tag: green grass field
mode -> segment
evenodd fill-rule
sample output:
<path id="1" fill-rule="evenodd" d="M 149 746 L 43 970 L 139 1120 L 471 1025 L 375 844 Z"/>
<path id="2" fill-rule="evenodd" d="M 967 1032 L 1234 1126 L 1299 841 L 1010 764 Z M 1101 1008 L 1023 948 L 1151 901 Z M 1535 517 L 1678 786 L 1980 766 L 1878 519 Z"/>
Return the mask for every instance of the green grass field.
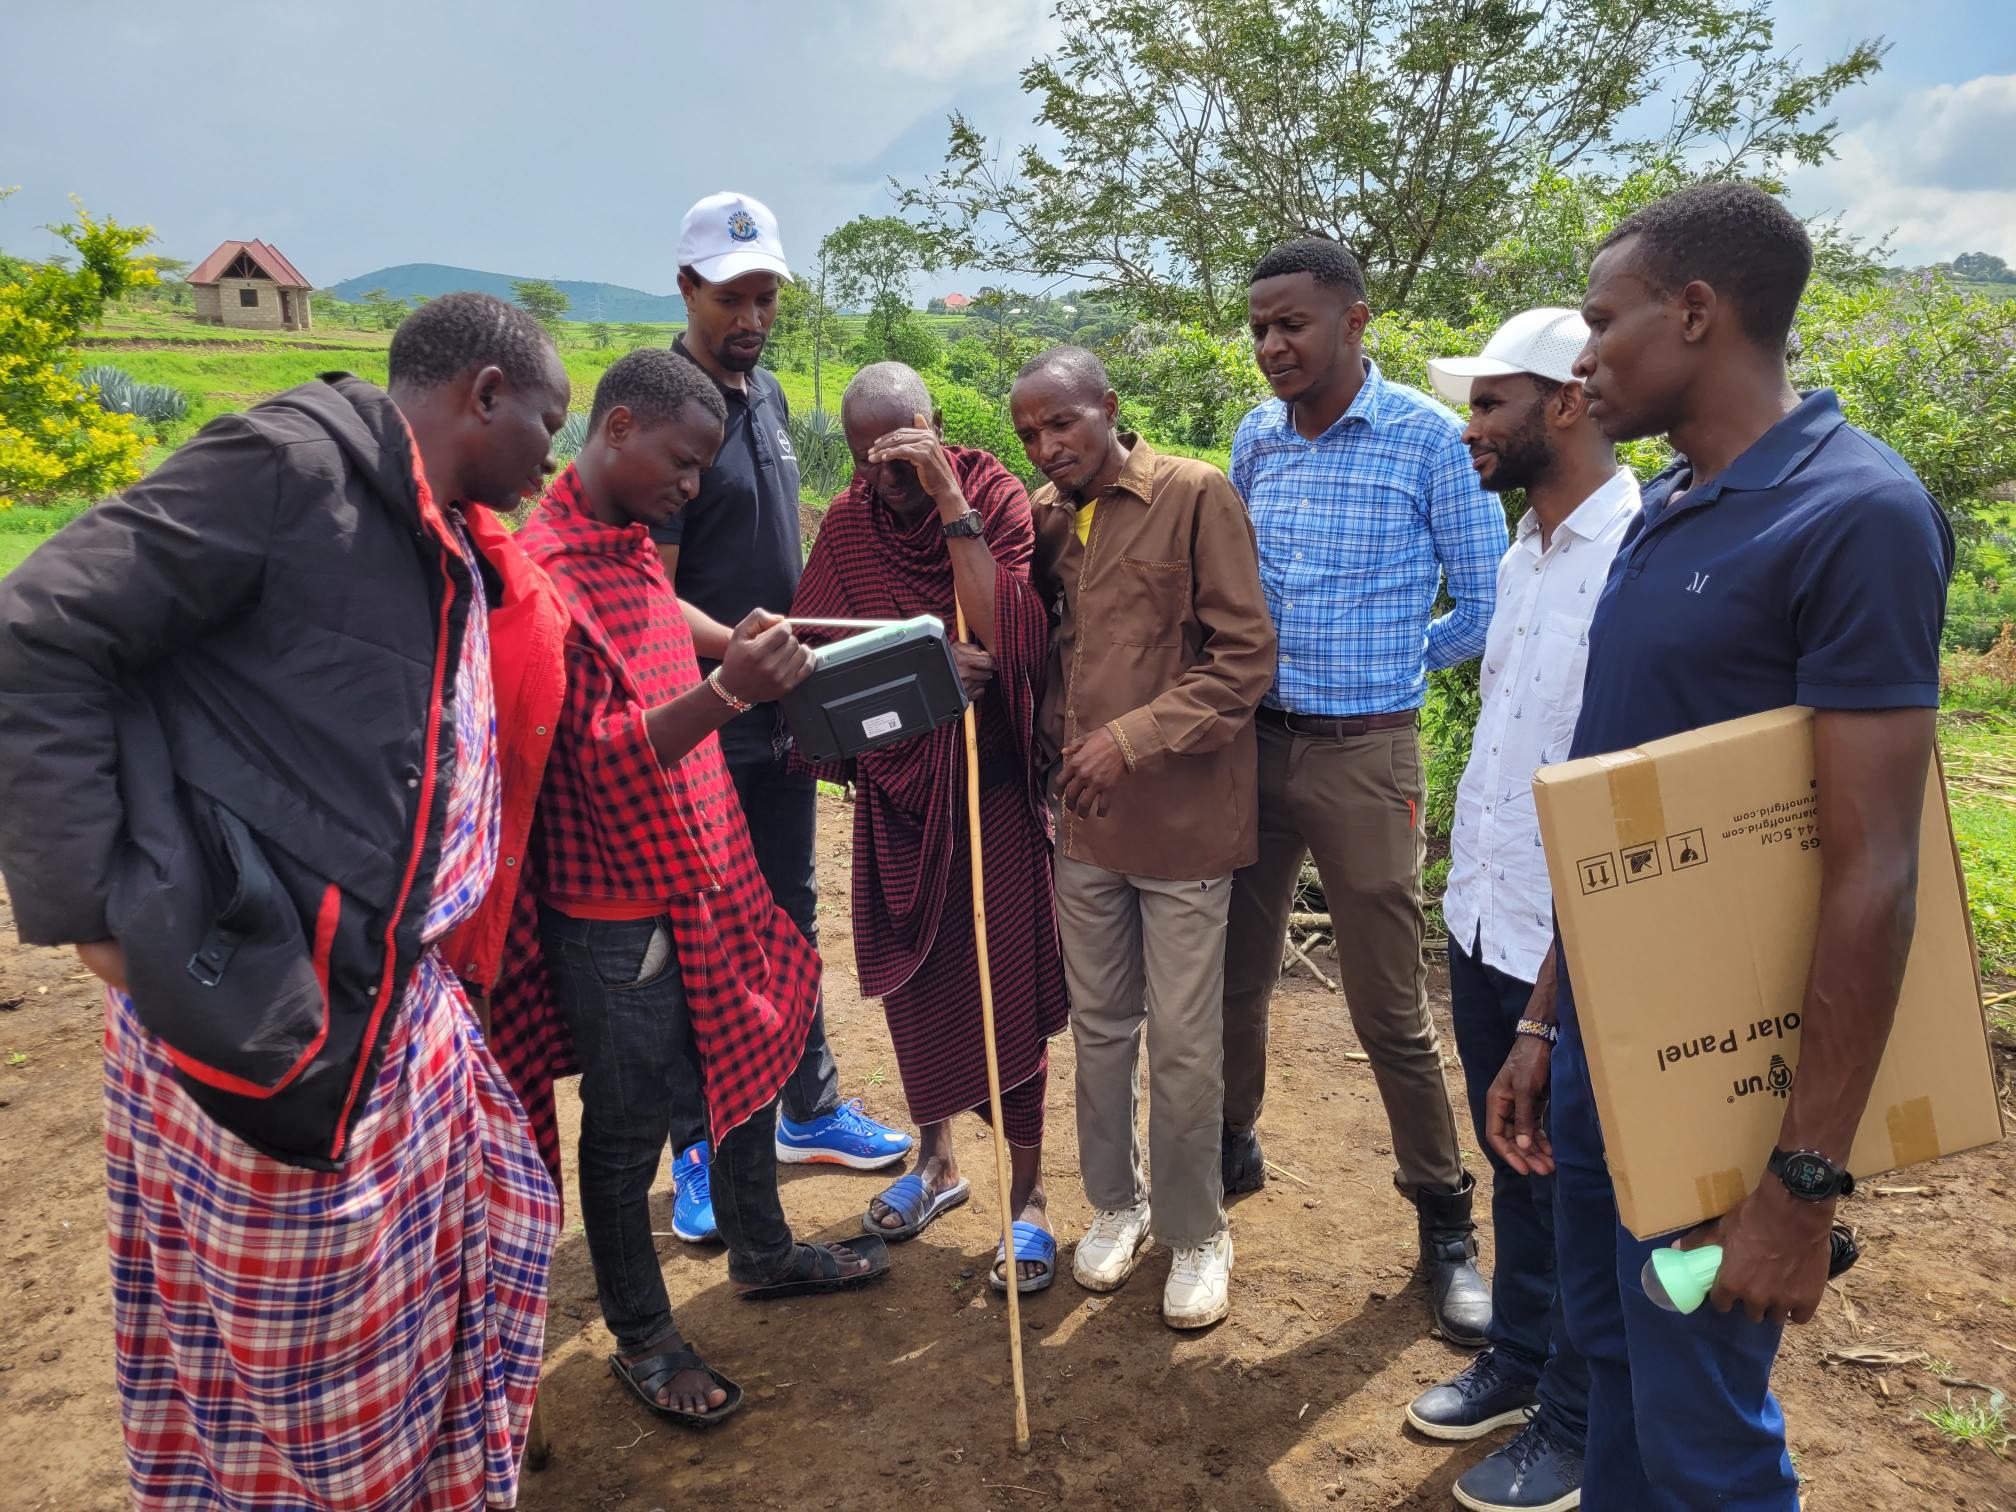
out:
<path id="1" fill-rule="evenodd" d="M 385 381 L 390 332 L 319 326 L 310 332 L 246 332 L 199 324 L 184 314 L 128 305 L 114 310 L 84 346 L 88 361 L 118 366 L 140 382 L 166 384 L 181 390 L 191 402 L 187 418 L 166 428 L 148 459 L 149 466 L 217 415 L 243 409 L 263 398 L 332 370 L 349 371 L 379 384 Z M 619 326 L 612 345 L 597 349 L 585 325 L 570 324 L 563 329 L 561 352 L 573 389 L 572 408 L 584 411 L 603 370 L 634 346 Z M 781 372 L 776 375 L 795 414 L 813 409 L 813 383 L 810 373 Z M 854 371 L 843 363 L 827 363 L 822 370 L 821 394 L 830 409 Z M 684 327 L 668 324 L 648 326 L 651 345 L 669 346 Z M 924 317 L 955 322 L 962 317 Z"/>
<path id="2" fill-rule="evenodd" d="M 41 534 L 30 534 L 23 532 L 0 532 L 0 578 L 4 576 L 18 566 L 45 537 Z"/>
<path id="3" fill-rule="evenodd" d="M 2016 976 L 2016 755 L 2016 716 L 1982 711 L 1948 711 L 1942 716 L 1940 733 L 1957 844 L 1965 873 L 1983 972 L 1991 976 Z"/>

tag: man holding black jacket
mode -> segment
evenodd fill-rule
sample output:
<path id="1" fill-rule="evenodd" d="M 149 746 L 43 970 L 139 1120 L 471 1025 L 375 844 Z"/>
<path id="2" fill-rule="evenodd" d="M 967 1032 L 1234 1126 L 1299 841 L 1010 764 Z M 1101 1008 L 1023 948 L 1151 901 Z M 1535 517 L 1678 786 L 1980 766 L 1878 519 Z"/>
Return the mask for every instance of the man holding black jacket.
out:
<path id="1" fill-rule="evenodd" d="M 512 1504 L 543 1347 L 546 1274 L 561 1215 L 558 1194 L 443 953 L 450 929 L 479 915 L 493 874 L 512 863 L 499 789 L 546 730 L 506 717 L 490 669 L 525 650 L 491 608 L 520 594 L 538 573 L 482 503 L 505 507 L 540 487 L 570 394 L 556 351 L 530 316 L 489 296 L 452 293 L 411 314 L 391 340 L 389 390 L 337 373 L 212 422 L 141 483 L 72 521 L 0 585 L 0 858 L 24 943 L 72 946 L 107 986 L 105 1133 L 116 1363 L 136 1508 L 338 1506 L 380 1511 Z"/>

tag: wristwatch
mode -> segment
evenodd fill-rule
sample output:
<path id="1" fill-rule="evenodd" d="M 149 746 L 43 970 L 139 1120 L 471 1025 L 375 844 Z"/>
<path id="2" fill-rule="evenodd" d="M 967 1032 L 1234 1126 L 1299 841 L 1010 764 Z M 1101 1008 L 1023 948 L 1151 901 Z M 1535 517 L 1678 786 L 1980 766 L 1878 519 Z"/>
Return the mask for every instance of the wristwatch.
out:
<path id="1" fill-rule="evenodd" d="M 941 524 L 942 534 L 947 537 L 981 537 L 984 532 L 984 524 L 981 515 L 976 511 L 969 509 L 957 519 Z"/>
<path id="2" fill-rule="evenodd" d="M 1778 1177 L 1792 1196 L 1804 1201 L 1818 1202 L 1852 1194 L 1855 1184 L 1853 1175 L 1818 1152 L 1802 1150 L 1788 1152 L 1774 1147 L 1766 1169 Z"/>

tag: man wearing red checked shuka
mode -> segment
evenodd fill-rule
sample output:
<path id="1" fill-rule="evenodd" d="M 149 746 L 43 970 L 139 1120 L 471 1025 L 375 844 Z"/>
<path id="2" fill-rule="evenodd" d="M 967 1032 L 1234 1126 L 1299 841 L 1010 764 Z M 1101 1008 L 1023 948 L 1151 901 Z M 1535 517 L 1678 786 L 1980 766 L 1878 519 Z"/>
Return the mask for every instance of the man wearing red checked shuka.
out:
<path id="1" fill-rule="evenodd" d="M 675 1326 L 654 1243 L 648 1199 L 674 1116 L 675 1071 L 704 1088 L 712 1136 L 712 1187 L 731 1280 L 755 1299 L 837 1290 L 871 1281 L 888 1267 L 885 1247 L 867 1238 L 849 1246 L 796 1243 L 777 1196 L 775 1101 L 802 1051 L 818 988 L 818 957 L 764 885 L 715 733 L 738 710 L 780 697 L 808 675 L 811 657 L 780 616 L 755 610 L 734 628 L 719 667 L 703 680 L 687 623 L 648 532 L 692 500 L 722 443 L 725 404 L 711 379 L 676 353 L 642 349 L 613 363 L 598 384 L 583 452 L 553 485 L 518 541 L 552 579 L 572 618 L 565 649 L 566 692 L 535 824 L 531 885 L 537 896 L 536 944 L 522 936 L 511 952 L 519 977 L 551 985 L 552 1017 L 508 979 L 494 1008 L 500 1055 L 536 1121 L 550 1121 L 550 1076 L 571 1058 L 581 1069 L 580 1204 L 602 1312 L 618 1346 L 612 1372 L 653 1411 L 686 1428 L 718 1423 L 741 1403 L 741 1390 L 703 1361 Z M 543 1050 L 527 1026 L 550 1025 Z"/>

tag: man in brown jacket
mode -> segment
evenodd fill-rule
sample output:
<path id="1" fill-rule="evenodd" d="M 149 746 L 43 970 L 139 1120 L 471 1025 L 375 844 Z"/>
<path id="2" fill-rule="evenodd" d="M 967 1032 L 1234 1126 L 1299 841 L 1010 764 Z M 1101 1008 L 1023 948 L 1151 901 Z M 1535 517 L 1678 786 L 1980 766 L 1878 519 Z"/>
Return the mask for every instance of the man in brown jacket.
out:
<path id="1" fill-rule="evenodd" d="M 1037 539 L 1032 581 L 1055 615 L 1051 666 L 1037 728 L 1042 755 L 1062 765 L 1054 781 L 1061 801 L 1055 870 L 1058 920 L 1073 1008 L 1081 1173 L 1097 1216 L 1075 1249 L 1074 1277 L 1090 1290 L 1111 1291 L 1126 1282 L 1151 1234 L 1175 1251 L 1162 1305 L 1165 1321 L 1178 1328 L 1204 1327 L 1226 1316 L 1232 1243 L 1222 1203 L 1219 1139 L 1223 1100 L 1222 1004 L 1225 937 L 1231 873 L 1257 858 L 1257 766 L 1254 711 L 1275 675 L 1275 639 L 1259 577 L 1253 532 L 1241 500 L 1223 474 L 1203 462 L 1161 455 L 1115 426 L 1118 400 L 1098 359 L 1080 348 L 1059 347 L 1025 366 L 1011 394 L 1013 421 L 1030 459 L 1051 481 L 1032 501 Z M 1144 1027 L 1150 1036 L 1150 1153 L 1156 1184 L 1152 1219 L 1137 1130 L 1139 1053 Z"/>

